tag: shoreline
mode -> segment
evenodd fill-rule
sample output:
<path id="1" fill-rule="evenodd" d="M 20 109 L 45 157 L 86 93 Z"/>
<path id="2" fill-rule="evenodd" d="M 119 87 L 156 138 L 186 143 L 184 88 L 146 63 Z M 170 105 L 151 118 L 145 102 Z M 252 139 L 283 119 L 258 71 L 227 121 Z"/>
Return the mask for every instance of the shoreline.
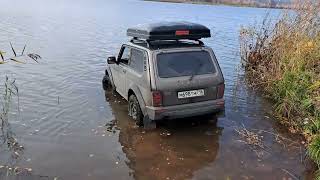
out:
<path id="1" fill-rule="evenodd" d="M 319 74 L 320 66 L 318 55 L 320 35 L 312 32 L 320 31 L 320 26 L 317 21 L 320 17 L 319 13 L 320 9 L 319 3 L 315 4 L 311 2 L 306 4 L 301 4 L 297 7 L 296 16 L 288 16 L 284 14 L 278 19 L 271 29 L 265 24 L 245 27 L 240 30 L 240 53 L 242 57 L 242 63 L 247 81 L 253 88 L 260 91 L 271 100 L 274 101 L 274 113 L 280 123 L 285 125 L 293 134 L 297 133 L 302 135 L 305 139 L 304 143 L 307 148 L 307 157 L 313 160 L 317 165 L 316 179 L 320 179 L 320 86 L 320 78 Z M 289 32 L 288 29 L 295 29 Z M 264 22 L 269 20 L 267 17 Z"/>

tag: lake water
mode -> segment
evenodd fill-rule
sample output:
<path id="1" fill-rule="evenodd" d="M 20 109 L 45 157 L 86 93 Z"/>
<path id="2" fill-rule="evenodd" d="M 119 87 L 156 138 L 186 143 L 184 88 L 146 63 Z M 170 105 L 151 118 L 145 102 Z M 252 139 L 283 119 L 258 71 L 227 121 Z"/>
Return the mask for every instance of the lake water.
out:
<path id="1" fill-rule="evenodd" d="M 300 143 L 300 137 L 287 133 L 270 115 L 272 105 L 266 101 L 258 94 L 247 87 L 241 78 L 238 35 L 241 26 L 260 22 L 268 11 L 275 16 L 281 11 L 263 9 L 220 6 L 160 3 L 129 0 L 125 1 L 83 0 L 43 0 L 1 0 L 0 15 L 0 48 L 10 54 L 10 41 L 19 51 L 27 43 L 27 52 L 38 52 L 42 57 L 40 64 L 32 62 L 25 64 L 9 63 L 1 66 L 1 83 L 7 73 L 11 78 L 16 78 L 20 93 L 20 114 L 16 109 L 12 110 L 10 122 L 12 129 L 21 145 L 25 148 L 20 160 L 14 163 L 5 147 L 0 147 L 0 165 L 9 165 L 32 169 L 30 179 L 42 176 L 64 179 L 195 179 L 308 179 L 310 174 L 303 147 Z M 127 116 L 127 104 L 119 96 L 105 95 L 100 82 L 104 74 L 106 57 L 117 54 L 122 43 L 128 40 L 126 29 L 137 24 L 164 21 L 181 21 L 181 19 L 204 24 L 212 30 L 213 37 L 204 41 L 213 48 L 220 63 L 226 80 L 226 114 L 225 118 L 199 117 L 160 123 L 158 129 L 150 132 L 137 127 Z M 257 132 L 261 135 L 264 148 L 247 145 L 245 139 L 235 131 L 244 128 Z M 273 134 L 278 134 L 289 139 L 279 143 Z M 5 177 L 4 173 L 0 171 L 0 177 Z"/>

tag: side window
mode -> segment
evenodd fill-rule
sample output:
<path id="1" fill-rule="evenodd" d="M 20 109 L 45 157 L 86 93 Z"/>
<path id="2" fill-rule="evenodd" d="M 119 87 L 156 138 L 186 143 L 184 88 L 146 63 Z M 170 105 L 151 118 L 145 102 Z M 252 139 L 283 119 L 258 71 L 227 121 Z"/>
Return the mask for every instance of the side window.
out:
<path id="1" fill-rule="evenodd" d="M 146 58 L 146 56 L 144 52 L 140 50 L 136 49 L 133 48 L 131 51 L 131 58 L 129 66 L 136 71 L 140 73 L 142 73 L 144 70 L 144 62 Z"/>
<path id="2" fill-rule="evenodd" d="M 130 48 L 125 46 L 122 47 L 125 49 L 122 49 L 122 53 L 120 59 L 120 63 L 127 64 L 128 64 L 130 57 Z"/>

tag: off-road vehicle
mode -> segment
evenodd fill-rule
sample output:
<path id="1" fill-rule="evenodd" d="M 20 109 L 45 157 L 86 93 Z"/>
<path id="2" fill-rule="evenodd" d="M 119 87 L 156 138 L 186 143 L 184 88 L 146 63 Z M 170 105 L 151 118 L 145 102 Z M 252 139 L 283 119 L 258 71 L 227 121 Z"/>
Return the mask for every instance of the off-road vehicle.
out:
<path id="1" fill-rule="evenodd" d="M 193 23 L 183 22 L 167 22 L 161 23 L 142 25 L 127 30 L 127 35 L 133 38 L 127 43 L 123 44 L 117 57 L 109 57 L 107 60 L 107 66 L 103 80 L 103 86 L 105 90 L 113 90 L 120 94 L 124 99 L 128 100 L 128 114 L 139 124 L 153 123 L 155 120 L 180 118 L 214 113 L 224 110 L 224 91 L 225 87 L 223 75 L 219 66 L 218 62 L 212 49 L 206 46 L 200 39 L 211 37 L 210 29 L 202 25 Z"/>

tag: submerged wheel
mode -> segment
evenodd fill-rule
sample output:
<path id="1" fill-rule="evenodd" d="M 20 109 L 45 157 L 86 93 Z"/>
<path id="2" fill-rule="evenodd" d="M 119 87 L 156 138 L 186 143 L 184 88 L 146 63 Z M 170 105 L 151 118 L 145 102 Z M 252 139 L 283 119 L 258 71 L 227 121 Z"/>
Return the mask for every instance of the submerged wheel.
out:
<path id="1" fill-rule="evenodd" d="M 143 114 L 140 107 L 139 103 L 135 95 L 131 95 L 129 98 L 128 107 L 129 116 L 131 116 L 134 121 L 135 121 L 137 125 L 142 126 L 143 124 Z"/>
<path id="2" fill-rule="evenodd" d="M 106 91 L 111 89 L 112 87 L 110 79 L 111 78 L 107 75 L 105 75 L 102 80 L 102 85 L 104 90 Z"/>

